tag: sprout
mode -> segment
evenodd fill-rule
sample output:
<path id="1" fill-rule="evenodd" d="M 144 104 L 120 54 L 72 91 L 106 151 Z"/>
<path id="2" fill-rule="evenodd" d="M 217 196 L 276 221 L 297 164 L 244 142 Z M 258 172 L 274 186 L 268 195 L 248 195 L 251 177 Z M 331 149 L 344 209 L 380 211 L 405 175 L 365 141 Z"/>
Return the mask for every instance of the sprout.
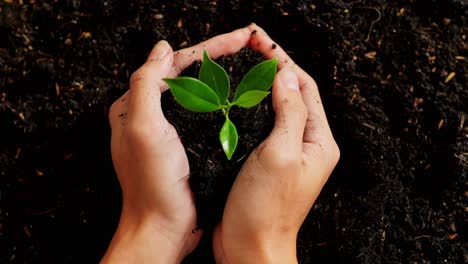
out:
<path id="1" fill-rule="evenodd" d="M 237 130 L 235 126 L 229 118 L 229 112 L 232 106 L 236 106 L 246 108 L 252 107 L 258 104 L 268 95 L 276 74 L 277 66 L 277 58 L 265 61 L 253 67 L 244 77 L 237 87 L 232 103 L 228 98 L 230 87 L 230 83 L 229 78 L 225 70 L 218 64 L 210 59 L 205 50 L 203 56 L 203 62 L 199 74 L 199 79 L 188 77 L 179 77 L 172 79 L 163 79 L 169 86 L 171 92 L 177 102 L 188 110 L 195 112 L 212 112 L 218 110 L 222 111 L 226 119 L 220 131 L 219 139 L 226 157 L 230 160 L 237 146 L 238 140 Z"/>

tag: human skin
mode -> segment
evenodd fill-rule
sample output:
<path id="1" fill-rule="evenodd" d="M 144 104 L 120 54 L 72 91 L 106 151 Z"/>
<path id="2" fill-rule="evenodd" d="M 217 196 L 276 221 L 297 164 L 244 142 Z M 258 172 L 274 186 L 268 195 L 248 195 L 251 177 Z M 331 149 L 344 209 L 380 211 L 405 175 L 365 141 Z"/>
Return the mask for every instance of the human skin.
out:
<path id="1" fill-rule="evenodd" d="M 122 211 L 118 227 L 107 251 L 100 263 L 178 263 L 197 246 L 202 234 L 197 228 L 194 198 L 189 186 L 189 165 L 185 151 L 174 127 L 165 118 L 160 105 L 161 93 L 168 88 L 162 79 L 176 77 L 183 69 L 202 58 L 202 52 L 206 49 L 213 58 L 234 53 L 247 45 L 250 37 L 250 28 L 243 28 L 208 40 L 193 47 L 174 52 L 167 42 L 161 41 L 153 48 L 145 64 L 138 69 L 131 77 L 129 90 L 110 107 L 109 116 L 112 134 L 111 139 L 111 152 L 114 165 L 122 190 Z"/>
<path id="2" fill-rule="evenodd" d="M 244 164 L 229 194 L 221 223 L 215 228 L 213 247 L 217 263 L 297 263 L 296 252 L 296 241 L 298 232 L 312 206 L 339 159 L 340 153 L 329 126 L 316 84 L 313 79 L 294 62 L 278 44 L 275 49 L 272 48 L 273 40 L 259 27 L 253 24 L 249 26 L 253 33 L 249 42 L 251 48 L 261 52 L 268 59 L 278 57 L 278 65 L 279 71 L 273 85 L 272 95 L 273 107 L 276 115 L 274 128 L 268 138 L 255 149 Z"/>
<path id="3" fill-rule="evenodd" d="M 111 146 L 114 165 L 122 189 L 123 205 L 119 226 L 101 263 L 178 263 L 197 246 L 202 234 L 196 227 L 196 212 L 192 193 L 188 185 L 189 169 L 187 157 L 176 131 L 164 117 L 160 103 L 161 93 L 168 87 L 161 79 L 175 77 L 185 68 L 201 58 L 205 48 L 213 58 L 235 53 L 240 49 L 249 45 L 252 49 L 261 51 L 267 58 L 279 57 L 279 70 L 273 86 L 273 103 L 276 114 L 275 126 L 270 136 L 249 157 L 237 178 L 229 196 L 222 221 L 214 233 L 214 252 L 218 263 L 296 263 L 296 238 L 299 228 L 339 158 L 339 152 L 330 130 L 321 102 L 317 87 L 311 77 L 296 65 L 279 46 L 272 50 L 272 41 L 263 30 L 255 25 L 244 28 L 214 38 L 193 47 L 174 52 L 167 42 L 159 42 L 151 52 L 146 63 L 132 75 L 129 90 L 111 106 L 109 116 L 112 132 Z"/>

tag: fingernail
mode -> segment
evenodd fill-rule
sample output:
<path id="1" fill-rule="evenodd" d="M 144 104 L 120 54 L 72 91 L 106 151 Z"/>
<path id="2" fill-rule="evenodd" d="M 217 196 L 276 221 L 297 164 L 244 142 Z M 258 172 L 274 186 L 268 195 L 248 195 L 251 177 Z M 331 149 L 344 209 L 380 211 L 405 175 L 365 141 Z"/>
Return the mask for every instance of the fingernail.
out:
<path id="1" fill-rule="evenodd" d="M 161 40 L 154 46 L 149 56 L 148 55 L 148 60 L 155 60 L 157 61 L 162 59 L 169 54 L 170 48 L 170 46 L 168 42 L 164 40 Z"/>
<path id="2" fill-rule="evenodd" d="M 286 86 L 286 88 L 298 91 L 299 90 L 299 86 L 297 77 L 295 73 L 291 70 L 288 69 L 281 72 L 280 73 L 281 81 L 284 86 Z"/>

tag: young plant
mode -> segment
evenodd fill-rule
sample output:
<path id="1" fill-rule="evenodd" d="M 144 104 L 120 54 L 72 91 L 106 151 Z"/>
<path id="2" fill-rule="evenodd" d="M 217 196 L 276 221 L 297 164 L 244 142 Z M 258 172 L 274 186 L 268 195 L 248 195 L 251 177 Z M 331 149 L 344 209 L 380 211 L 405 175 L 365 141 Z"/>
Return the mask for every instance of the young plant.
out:
<path id="1" fill-rule="evenodd" d="M 171 92 L 177 102 L 188 110 L 195 112 L 212 112 L 217 110 L 221 110 L 226 119 L 220 131 L 219 138 L 224 152 L 228 160 L 230 160 L 237 146 L 238 140 L 238 135 L 236 127 L 229 118 L 229 112 L 232 106 L 236 106 L 246 108 L 252 107 L 260 103 L 268 94 L 276 74 L 277 66 L 277 58 L 265 61 L 253 67 L 244 77 L 237 87 L 234 97 L 231 102 L 228 98 L 230 87 L 230 83 L 229 78 L 225 70 L 218 64 L 210 59 L 206 51 L 204 51 L 202 64 L 199 73 L 199 79 L 188 77 L 179 77 L 172 79 L 163 79 L 169 86 Z"/>

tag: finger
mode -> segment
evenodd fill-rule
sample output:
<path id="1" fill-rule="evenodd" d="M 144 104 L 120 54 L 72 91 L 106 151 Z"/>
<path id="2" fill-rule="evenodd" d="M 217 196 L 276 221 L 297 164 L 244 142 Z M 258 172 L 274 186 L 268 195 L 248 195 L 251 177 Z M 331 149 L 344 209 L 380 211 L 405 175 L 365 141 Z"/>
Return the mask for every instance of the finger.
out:
<path id="1" fill-rule="evenodd" d="M 284 69 L 279 71 L 273 84 L 273 92 L 272 97 L 273 103 L 273 107 L 275 111 L 275 124 L 270 138 L 274 143 L 275 147 L 277 146 L 284 151 L 290 150 L 294 153 L 302 153 L 303 136 L 307 117 L 307 110 L 300 93 L 298 80 L 296 74 L 292 71 L 288 69 Z"/>
<path id="2" fill-rule="evenodd" d="M 130 81 L 130 91 L 131 93 L 128 104 L 128 117 L 129 121 L 142 125 L 148 123 L 157 123 L 164 119 L 160 103 L 161 94 L 160 89 L 163 82 L 162 79 L 168 76 L 173 62 L 173 54 L 172 49 L 166 41 L 160 41 L 155 46 L 148 57 L 148 59 L 144 65 L 139 68 L 136 72 L 132 74 Z"/>
<path id="3" fill-rule="evenodd" d="M 259 51 L 268 59 L 271 59 L 277 56 L 278 60 L 278 67 L 280 70 L 287 67 L 291 67 L 296 64 L 285 51 L 278 44 L 273 41 L 263 29 L 255 24 L 251 24 L 248 28 L 252 31 L 251 36 L 249 43 L 252 50 Z"/>
<path id="4" fill-rule="evenodd" d="M 256 25 L 254 23 L 248 27 L 256 34 L 252 34 L 250 45 L 252 49 L 259 51 L 268 59 L 278 57 L 278 69 L 290 68 L 295 72 L 299 80 L 299 84 L 303 100 L 307 108 L 308 114 L 306 125 L 303 138 L 305 143 L 315 143 L 321 140 L 325 136 L 330 136 L 331 132 L 322 103 L 318 88 L 313 78 L 298 66 L 280 46 L 273 41 L 263 29 Z M 273 49 L 273 44 L 275 44 L 275 48 Z"/>
<path id="5" fill-rule="evenodd" d="M 176 77 L 186 68 L 194 62 L 203 58 L 203 50 L 207 50 L 210 58 L 215 59 L 221 56 L 227 56 L 236 53 L 242 48 L 248 45 L 251 33 L 250 28 L 246 27 L 234 31 L 211 38 L 194 46 L 177 51 L 174 54 L 174 64 L 168 77 Z M 162 87 L 164 92 L 167 88 L 167 84 Z"/>
<path id="6" fill-rule="evenodd" d="M 305 79 L 302 83 L 301 90 L 302 97 L 307 108 L 308 113 L 307 118 L 303 139 L 305 143 L 309 143 L 313 144 L 318 142 L 322 142 L 325 137 L 331 136 L 331 130 L 329 126 L 324 108 L 318 93 L 318 89 L 317 85 L 313 79 L 310 77 Z"/>

